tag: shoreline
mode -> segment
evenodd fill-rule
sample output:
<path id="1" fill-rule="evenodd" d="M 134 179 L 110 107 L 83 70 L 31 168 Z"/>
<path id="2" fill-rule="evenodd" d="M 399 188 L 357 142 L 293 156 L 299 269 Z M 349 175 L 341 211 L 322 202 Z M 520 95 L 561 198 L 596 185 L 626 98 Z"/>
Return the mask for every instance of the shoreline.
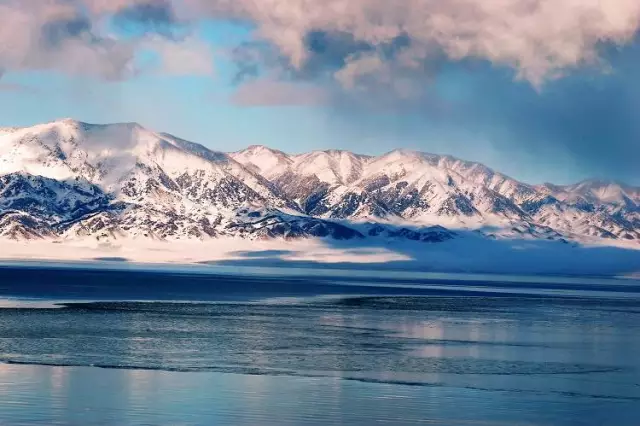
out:
<path id="1" fill-rule="evenodd" d="M 323 240 L 304 240 L 288 241 L 280 240 L 250 241 L 238 239 L 228 239 L 205 241 L 161 241 L 128 239 L 105 243 L 88 240 L 53 241 L 45 240 L 23 242 L 0 240 L 0 264 L 36 265 L 74 265 L 97 267 L 104 269 L 184 269 L 209 271 L 222 268 L 239 271 L 250 268 L 275 269 L 279 271 L 294 271 L 304 269 L 356 273 L 364 271 L 379 274 L 455 274 L 462 275 L 521 276 L 639 280 L 640 276 L 640 250 L 633 247 L 591 246 L 572 246 L 544 241 L 496 240 L 460 240 L 434 244 L 389 242 L 379 245 Z"/>
<path id="2" fill-rule="evenodd" d="M 495 271 L 461 272 L 456 271 L 412 270 L 388 268 L 382 269 L 378 265 L 368 266 L 362 263 L 344 264 L 317 264 L 309 265 L 297 263 L 283 263 L 276 266 L 264 266 L 260 264 L 245 264 L 234 266 L 213 262 L 186 263 L 168 262 L 159 262 L 113 261 L 101 259 L 71 260 L 48 258 L 38 259 L 6 258 L 0 257 L 0 268 L 74 269 L 115 271 L 122 272 L 130 271 L 166 273 L 183 273 L 191 275 L 243 275 L 294 276 L 306 277 L 311 271 L 321 277 L 342 277 L 347 274 L 361 278 L 384 278 L 390 274 L 389 278 L 420 279 L 467 280 L 489 279 L 489 281 L 509 281 L 530 282 L 544 280 L 551 282 L 570 280 L 601 280 L 640 281 L 640 275 L 635 274 L 625 275 L 570 274 L 537 273 L 523 274 L 503 273 Z"/>

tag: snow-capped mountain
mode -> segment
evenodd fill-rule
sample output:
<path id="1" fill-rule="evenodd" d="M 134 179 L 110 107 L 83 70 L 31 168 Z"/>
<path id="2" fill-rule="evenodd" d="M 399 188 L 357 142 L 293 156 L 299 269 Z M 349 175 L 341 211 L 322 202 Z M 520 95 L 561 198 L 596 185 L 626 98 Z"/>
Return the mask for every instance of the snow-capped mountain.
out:
<path id="1" fill-rule="evenodd" d="M 565 241 L 589 238 L 640 242 L 640 189 L 612 182 L 589 181 L 569 186 L 524 184 L 479 164 L 450 157 L 400 150 L 373 157 L 335 150 L 293 155 L 258 145 L 231 154 L 211 150 L 203 146 L 163 133 L 154 132 L 135 124 L 94 125 L 67 119 L 26 128 L 0 128 L 0 236 L 17 239 L 94 237 L 100 239 L 139 237 L 165 239 L 234 236 L 246 238 L 279 238 L 324 237 L 340 239 L 389 238 L 433 242 L 443 241 L 468 231 L 491 238 L 540 238 Z"/>
<path id="2" fill-rule="evenodd" d="M 464 161 L 448 156 L 442 156 L 409 151 L 397 150 L 378 157 L 366 157 L 338 151 L 319 152 L 281 158 L 282 167 L 269 170 L 269 178 L 307 214 L 328 219 L 367 220 L 409 224 L 416 226 L 442 225 L 452 228 L 491 229 L 486 235 L 525 236 L 550 239 L 572 239 L 584 237 L 636 240 L 640 239 L 640 228 L 638 224 L 638 188 L 611 183 L 585 183 L 565 187 L 546 185 L 538 186 L 528 185 L 496 172 L 481 164 Z M 256 146 L 231 155 L 242 164 L 258 164 L 268 148 L 261 148 L 261 158 L 255 158 Z"/>

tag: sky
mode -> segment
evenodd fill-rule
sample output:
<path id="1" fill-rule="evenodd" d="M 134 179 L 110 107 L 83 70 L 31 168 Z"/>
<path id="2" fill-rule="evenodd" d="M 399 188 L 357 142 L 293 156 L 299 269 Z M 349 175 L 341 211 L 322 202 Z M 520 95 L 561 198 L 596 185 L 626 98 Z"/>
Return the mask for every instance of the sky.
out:
<path id="1" fill-rule="evenodd" d="M 612 179 L 640 186 L 640 43 L 640 2 L 634 0 L 283 0 L 0 0 L 0 126 L 24 126 L 69 117 L 93 123 L 134 122 L 200 143 L 215 150 L 234 151 L 256 143 L 292 153 L 329 149 L 343 149 L 375 155 L 401 148 L 444 154 L 480 162 L 528 183 L 573 183 L 587 178 Z"/>

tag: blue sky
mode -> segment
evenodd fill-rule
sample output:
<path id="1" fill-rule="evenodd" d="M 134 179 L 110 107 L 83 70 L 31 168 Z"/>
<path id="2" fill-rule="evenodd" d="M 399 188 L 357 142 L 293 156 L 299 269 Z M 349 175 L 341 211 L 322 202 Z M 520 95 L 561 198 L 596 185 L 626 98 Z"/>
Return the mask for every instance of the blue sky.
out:
<path id="1" fill-rule="evenodd" d="M 640 186 L 640 125 L 636 125 L 640 100 L 640 46 L 635 35 L 616 43 L 597 43 L 598 60 L 576 64 L 542 65 L 529 53 L 516 58 L 515 65 L 482 53 L 460 58 L 441 53 L 432 57 L 419 54 L 420 66 L 406 66 L 405 54 L 420 36 L 408 34 L 383 45 L 362 41 L 345 31 L 304 33 L 304 61 L 296 61 L 296 53 L 279 39 L 260 35 L 261 21 L 213 18 L 177 20 L 178 12 L 145 7 L 130 13 L 110 22 L 109 36 L 124 41 L 151 37 L 164 43 L 150 49 L 136 49 L 132 61 L 140 69 L 130 75 L 107 75 L 68 67 L 67 50 L 48 45 L 45 62 L 29 58 L 30 66 L 0 58 L 0 126 L 24 126 L 66 117 L 97 123 L 136 121 L 155 130 L 169 132 L 220 151 L 235 151 L 256 143 L 294 153 L 318 149 L 345 149 L 368 154 L 380 154 L 399 147 L 452 155 L 481 162 L 527 182 L 569 183 L 590 177 L 621 180 Z M 168 72 L 156 64 L 167 51 L 165 45 L 179 45 L 192 56 L 165 54 L 179 63 Z M 190 68 L 200 51 L 211 53 L 211 73 L 206 67 Z M 63 22 L 63 36 L 72 39 L 77 36 L 67 20 Z M 360 72 L 363 64 L 375 63 L 375 72 Z M 98 18 L 91 22 L 91 34 L 98 34 Z M 377 61 L 359 62 L 353 59 L 370 59 L 373 50 Z M 141 4 L 156 4 L 150 0 L 136 0 Z"/>

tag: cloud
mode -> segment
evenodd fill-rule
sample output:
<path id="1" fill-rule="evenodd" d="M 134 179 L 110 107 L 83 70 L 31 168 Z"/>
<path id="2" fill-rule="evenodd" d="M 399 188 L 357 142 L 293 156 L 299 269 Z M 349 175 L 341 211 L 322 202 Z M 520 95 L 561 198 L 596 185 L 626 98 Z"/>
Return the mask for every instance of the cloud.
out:
<path id="1" fill-rule="evenodd" d="M 158 37 L 148 39 L 143 43 L 144 47 L 154 52 L 158 55 L 160 64 L 160 71 L 165 74 L 172 75 L 186 75 L 213 76 L 215 72 L 213 51 L 206 43 L 196 38 L 188 37 L 183 39 L 175 40 Z"/>
<path id="2" fill-rule="evenodd" d="M 386 79 L 390 68 L 415 68 L 442 54 L 453 60 L 476 58 L 514 69 L 517 77 L 538 86 L 548 79 L 556 78 L 571 70 L 587 64 L 595 65 L 599 63 L 598 47 L 604 43 L 623 44 L 630 41 L 640 26 L 640 2 L 633 0 L 409 0 L 399 1 L 375 0 L 190 0 L 190 5 L 206 11 L 212 16 L 240 19 L 255 25 L 255 36 L 273 45 L 294 70 L 301 70 L 323 57 L 337 66 L 338 80 L 351 86 L 359 76 L 372 76 L 378 72 Z M 326 45 L 319 51 L 314 46 L 318 39 L 314 35 L 321 34 Z M 405 42 L 399 46 L 393 46 L 399 39 Z"/>
<path id="3" fill-rule="evenodd" d="M 36 70 L 52 70 L 74 75 L 84 75 L 110 80 L 121 80 L 137 75 L 140 71 L 137 60 L 141 51 L 155 48 L 162 59 L 160 63 L 168 73 L 174 73 L 178 70 L 202 72 L 211 69 L 211 65 L 204 66 L 212 56 L 202 42 L 196 42 L 183 31 L 177 34 L 174 28 L 181 29 L 182 22 L 173 9 L 173 3 L 169 0 L 0 0 L 0 68 L 11 71 Z M 119 28 L 128 27 L 127 35 L 113 29 Z"/>
<path id="4" fill-rule="evenodd" d="M 637 164 L 640 157 L 640 122 L 636 119 L 640 106 L 640 82 L 636 79 L 640 69 L 640 46 L 635 46 L 624 51 L 623 58 L 612 58 L 615 71 L 610 74 L 601 75 L 585 72 L 548 84 L 542 92 L 535 92 L 522 85 L 508 84 L 495 73 L 485 72 L 475 76 L 464 86 L 468 91 L 464 105 L 459 104 L 454 121 L 490 138 L 503 152 L 526 151 L 534 160 L 540 170 L 559 169 L 571 167 L 576 174 L 588 177 L 614 178 L 640 185 L 640 169 Z"/>
<path id="5" fill-rule="evenodd" d="M 19 94 L 17 93 L 28 94 L 40 94 L 40 91 L 30 86 L 25 85 L 16 83 L 6 83 L 0 82 L 0 93 L 14 93 Z"/>
<path id="6" fill-rule="evenodd" d="M 0 67 L 7 70 L 32 70 L 53 69 L 73 74 L 92 74 L 108 79 L 118 78 L 128 72 L 133 58 L 133 49 L 126 43 L 119 43 L 107 37 L 102 37 L 93 31 L 92 23 L 87 17 L 80 14 L 69 2 L 45 1 L 37 3 L 31 0 L 21 2 L 10 0 L 0 3 Z"/>
<path id="7" fill-rule="evenodd" d="M 565 176 L 590 175 L 613 176 L 637 183 L 640 131 L 635 116 L 640 109 L 640 85 L 636 80 L 640 69 L 640 49 L 633 47 L 640 30 L 640 1 L 634 0 L 287 0 L 190 0 L 189 4 L 211 18 L 244 21 L 252 30 L 253 40 L 242 47 L 237 58 L 243 82 L 264 75 L 278 75 L 283 81 L 313 83 L 331 90 L 339 88 L 338 104 L 333 105 L 347 124 L 371 136 L 385 134 L 396 144 L 408 140 L 421 140 L 425 150 L 429 148 L 429 138 L 461 140 L 447 152 L 466 152 L 469 158 L 478 158 L 477 140 L 489 141 L 493 150 L 533 161 L 542 171 L 570 169 Z M 395 120 L 376 123 L 377 114 L 370 109 L 389 107 Z M 621 63 L 619 56 L 634 58 L 633 65 Z M 389 129 L 397 129 L 403 136 L 395 137 Z M 374 108 L 361 108 L 368 103 Z"/>
<path id="8" fill-rule="evenodd" d="M 254 106 L 313 106 L 326 104 L 329 99 L 329 95 L 325 90 L 313 85 L 301 83 L 295 83 L 278 81 L 270 79 L 257 79 L 241 85 L 231 98 L 232 102 L 237 105 L 249 107 Z"/>
<path id="9" fill-rule="evenodd" d="M 374 102 L 369 95 L 333 106 L 332 125 L 338 127 L 345 140 L 363 141 L 375 137 L 377 150 L 389 150 L 402 146 L 452 155 L 471 160 L 480 161 L 501 171 L 533 183 L 540 183 L 544 180 L 560 183 L 572 183 L 583 178 L 616 179 L 640 186 L 640 170 L 637 163 L 640 156 L 640 123 L 637 119 L 640 104 L 640 39 L 637 43 L 607 56 L 614 71 L 604 74 L 594 69 L 574 73 L 571 77 L 548 82 L 542 90 L 537 90 L 526 82 L 513 82 L 508 72 L 483 64 L 450 63 L 445 66 L 423 97 L 406 100 L 382 98 Z M 370 145 L 359 141 L 354 146 L 361 144 L 364 150 Z M 365 108 L 363 99 L 369 99 L 370 108 Z"/>
<path id="10" fill-rule="evenodd" d="M 176 16 L 171 0 L 148 0 L 146 1 L 135 1 L 124 4 L 113 11 L 113 22 L 120 27 L 131 30 L 137 30 L 143 33 L 156 33 L 170 38 L 174 37 L 174 31 L 182 29 L 184 23 Z"/>
<path id="11" fill-rule="evenodd" d="M 406 85 L 392 82 L 396 78 L 406 81 L 414 75 L 418 78 L 444 57 L 450 60 L 479 59 L 514 69 L 516 77 L 537 86 L 585 65 L 602 66 L 599 50 L 605 44 L 622 45 L 632 40 L 640 25 L 640 2 L 633 0 L 335 0 L 321 1 L 315 0 L 0 0 L 0 65 L 12 69 L 49 68 L 74 73 L 80 72 L 108 78 L 121 78 L 131 75 L 138 44 L 130 38 L 119 38 L 108 30 L 113 26 L 125 28 L 143 38 L 151 33 L 169 38 L 182 37 L 198 20 L 229 19 L 247 23 L 253 30 L 254 40 L 272 50 L 267 67 L 280 66 L 297 78 L 316 78 L 320 74 L 329 76 L 344 87 L 350 89 L 380 82 L 407 92 Z"/>

